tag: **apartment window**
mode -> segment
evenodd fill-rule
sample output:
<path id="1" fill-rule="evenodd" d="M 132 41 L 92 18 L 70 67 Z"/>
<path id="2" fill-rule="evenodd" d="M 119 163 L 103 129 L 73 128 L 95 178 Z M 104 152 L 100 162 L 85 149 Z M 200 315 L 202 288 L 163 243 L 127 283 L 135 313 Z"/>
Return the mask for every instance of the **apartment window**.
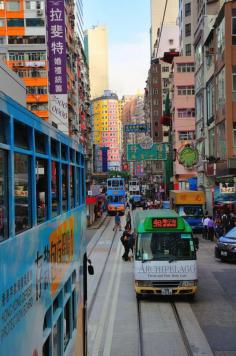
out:
<path id="1" fill-rule="evenodd" d="M 220 108 L 221 107 L 225 104 L 225 68 L 223 68 L 219 73 L 216 78 L 216 91 L 217 95 L 216 102 L 216 109 Z"/>
<path id="2" fill-rule="evenodd" d="M 177 114 L 179 119 L 180 118 L 186 118 L 195 117 L 195 108 L 189 108 L 191 109 L 185 108 L 181 109 L 178 109 Z"/>
<path id="3" fill-rule="evenodd" d="M 156 88 L 154 89 L 153 90 L 153 94 L 158 94 L 158 89 Z"/>
<path id="4" fill-rule="evenodd" d="M 162 72 L 169 72 L 169 67 L 167 66 L 163 66 L 162 68 Z"/>
<path id="5" fill-rule="evenodd" d="M 7 5 L 7 10 L 10 11 L 20 11 L 20 1 L 9 1 L 5 4 Z"/>
<path id="6" fill-rule="evenodd" d="M 197 121 L 201 119 L 202 117 L 203 119 L 203 97 L 202 95 L 198 95 L 197 97 L 196 95 L 196 117 Z"/>
<path id="7" fill-rule="evenodd" d="M 24 27 L 24 19 L 20 19 L 14 18 L 16 19 L 12 18 L 14 19 L 7 19 L 7 26 L 10 27 Z"/>
<path id="8" fill-rule="evenodd" d="M 4 10 L 4 1 L 0 1 L 0 10 Z"/>
<path id="9" fill-rule="evenodd" d="M 169 39 L 169 45 L 173 45 L 174 42 L 173 39 Z"/>
<path id="10" fill-rule="evenodd" d="M 27 18 L 26 21 L 26 26 L 29 27 L 43 27 L 44 25 L 44 20 L 40 18 Z"/>
<path id="11" fill-rule="evenodd" d="M 47 87 L 42 86 L 40 87 L 27 87 L 26 90 L 27 94 L 47 94 Z"/>
<path id="12" fill-rule="evenodd" d="M 213 128 L 209 130 L 209 156 L 213 156 L 215 155 L 215 151 L 214 149 L 215 145 L 214 141 L 215 133 L 215 129 Z"/>
<path id="13" fill-rule="evenodd" d="M 194 72 L 194 64 L 190 63 L 179 63 L 181 64 L 177 64 L 177 72 Z"/>
<path id="14" fill-rule="evenodd" d="M 5 37 L 0 37 L 0 44 L 5 44 Z"/>
<path id="15" fill-rule="evenodd" d="M 232 45 L 236 45 L 236 9 L 232 9 Z"/>
<path id="16" fill-rule="evenodd" d="M 216 155 L 222 159 L 224 159 L 226 156 L 226 143 L 225 126 L 225 122 L 222 122 L 216 126 L 216 136 L 217 140 L 216 145 Z"/>
<path id="17" fill-rule="evenodd" d="M 233 66 L 232 69 L 232 87 L 233 85 L 232 90 L 232 96 L 234 103 L 236 100 L 236 66 Z"/>
<path id="18" fill-rule="evenodd" d="M 214 88 L 212 80 L 207 86 L 206 90 L 207 92 L 207 121 L 209 125 L 213 120 L 214 110 L 213 111 L 214 99 Z"/>
<path id="19" fill-rule="evenodd" d="M 217 54 L 217 59 L 220 59 L 224 51 L 225 45 L 225 20 L 223 17 L 223 19 L 216 30 L 216 35 L 217 51 L 216 56 Z"/>
<path id="20" fill-rule="evenodd" d="M 0 19 L 0 27 L 4 27 L 5 25 L 5 19 Z"/>
<path id="21" fill-rule="evenodd" d="M 178 85 L 177 90 L 178 95 L 194 95 L 195 93 L 194 86 L 179 86 Z"/>
<path id="22" fill-rule="evenodd" d="M 191 3 L 185 3 L 185 15 L 186 17 L 191 15 Z"/>
<path id="23" fill-rule="evenodd" d="M 185 35 L 186 37 L 191 36 L 191 22 L 190 24 L 186 24 L 185 27 Z"/>
<path id="24" fill-rule="evenodd" d="M 156 99 L 153 100 L 153 105 L 156 106 L 158 106 L 158 100 Z"/>
<path id="25" fill-rule="evenodd" d="M 187 56 L 191 56 L 191 44 L 186 44 L 185 47 L 185 55 Z"/>
<path id="26" fill-rule="evenodd" d="M 236 124 L 234 121 L 233 126 L 233 146 L 234 154 L 236 154 Z"/>
<path id="27" fill-rule="evenodd" d="M 194 140 L 195 136 L 194 138 L 194 131 L 179 131 L 179 139 L 180 141 L 187 140 Z"/>

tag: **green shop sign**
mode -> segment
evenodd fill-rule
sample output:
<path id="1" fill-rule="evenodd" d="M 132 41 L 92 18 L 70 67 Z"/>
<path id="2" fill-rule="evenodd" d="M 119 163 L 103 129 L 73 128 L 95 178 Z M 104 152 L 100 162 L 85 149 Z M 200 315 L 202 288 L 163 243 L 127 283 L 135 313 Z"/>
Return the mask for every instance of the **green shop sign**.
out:
<path id="1" fill-rule="evenodd" d="M 167 158 L 167 144 L 159 143 L 153 143 L 150 148 L 144 148 L 139 144 L 128 144 L 127 147 L 127 161 L 135 161 L 162 160 L 166 160 Z"/>
<path id="2" fill-rule="evenodd" d="M 190 146 L 188 146 L 181 149 L 182 150 L 178 153 L 178 157 L 179 163 L 188 168 L 192 167 L 197 164 L 199 157 L 198 151 L 197 149 Z"/>

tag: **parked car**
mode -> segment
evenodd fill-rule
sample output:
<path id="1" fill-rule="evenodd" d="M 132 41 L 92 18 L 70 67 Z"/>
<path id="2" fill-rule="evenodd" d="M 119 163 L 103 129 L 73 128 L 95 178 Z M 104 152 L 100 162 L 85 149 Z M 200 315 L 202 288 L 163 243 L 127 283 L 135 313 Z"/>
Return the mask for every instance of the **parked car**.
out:
<path id="1" fill-rule="evenodd" d="M 217 242 L 215 248 L 215 257 L 221 259 L 222 261 L 226 260 L 235 261 L 236 263 L 236 227 L 233 227 L 232 229 L 228 231 L 225 235 L 220 237 Z"/>

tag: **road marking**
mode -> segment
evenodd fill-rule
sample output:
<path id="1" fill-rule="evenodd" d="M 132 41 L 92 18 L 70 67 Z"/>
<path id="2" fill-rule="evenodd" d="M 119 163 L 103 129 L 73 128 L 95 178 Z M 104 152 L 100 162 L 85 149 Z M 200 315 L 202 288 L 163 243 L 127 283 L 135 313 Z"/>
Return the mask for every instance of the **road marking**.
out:
<path id="1" fill-rule="evenodd" d="M 119 242 L 118 244 L 114 261 L 110 278 L 107 290 L 106 295 L 101 313 L 101 317 L 99 321 L 96 336 L 94 342 L 92 353 L 92 356 L 98 356 L 99 354 L 100 347 L 102 342 L 102 338 L 104 329 L 108 314 L 109 311 L 110 313 L 110 307 L 111 295 L 113 291 L 113 286 L 117 269 L 117 262 L 120 257 L 121 253 L 121 245 Z"/>
<path id="2" fill-rule="evenodd" d="M 103 356 L 110 356 L 111 352 L 112 341 L 114 326 L 115 319 L 118 302 L 119 289 L 120 285 L 121 272 L 122 260 L 120 259 L 118 263 L 119 263 L 115 280 L 116 282 L 115 287 L 113 293 L 113 298 L 109 316 L 109 320 L 107 329 L 107 333 L 105 339 L 105 344 L 103 354 Z M 121 246 L 120 242 L 119 243 Z"/>
<path id="3" fill-rule="evenodd" d="M 190 343 L 193 355 L 200 356 L 198 355 L 205 356 L 212 356 L 214 355 L 202 330 L 200 326 L 190 305 L 186 303 L 177 303 L 175 304 L 177 309 L 183 326 L 187 337 L 189 342 Z"/>

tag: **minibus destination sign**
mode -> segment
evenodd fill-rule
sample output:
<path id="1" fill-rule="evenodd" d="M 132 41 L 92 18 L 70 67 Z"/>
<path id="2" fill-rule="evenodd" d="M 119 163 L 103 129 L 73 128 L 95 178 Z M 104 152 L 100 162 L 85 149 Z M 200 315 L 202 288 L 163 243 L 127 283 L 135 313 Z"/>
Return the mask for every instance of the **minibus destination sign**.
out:
<path id="1" fill-rule="evenodd" d="M 177 219 L 175 218 L 152 218 L 152 228 L 177 228 Z"/>

